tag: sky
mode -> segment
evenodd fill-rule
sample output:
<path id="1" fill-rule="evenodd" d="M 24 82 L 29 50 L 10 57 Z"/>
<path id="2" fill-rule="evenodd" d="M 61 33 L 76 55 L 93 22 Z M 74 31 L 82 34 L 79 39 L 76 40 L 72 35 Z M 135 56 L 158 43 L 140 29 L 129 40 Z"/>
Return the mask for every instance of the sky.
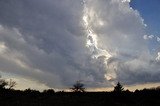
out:
<path id="1" fill-rule="evenodd" d="M 2 78 L 15 80 L 17 83 L 16 89 L 22 89 L 31 88 L 40 90 L 49 88 L 60 89 L 66 89 L 71 87 L 75 82 L 79 80 L 83 82 L 87 88 L 94 89 L 100 89 L 112 87 L 119 81 L 126 86 L 134 86 L 148 84 L 158 85 L 160 81 L 160 50 L 159 46 L 160 40 L 159 20 L 160 14 L 158 13 L 160 8 L 158 5 L 159 1 L 157 0 L 148 0 L 147 2 L 143 0 L 74 0 L 31 0 L 33 1 L 25 0 L 0 0 L 0 73 Z"/>
<path id="2" fill-rule="evenodd" d="M 159 33 L 160 35 L 160 24 L 158 23 L 160 20 L 160 14 L 159 10 L 160 12 L 160 6 L 159 8 L 160 1 L 158 0 L 148 0 L 146 3 L 146 0 L 132 0 L 130 4 L 132 8 L 133 8 L 139 11 L 139 12 L 145 21 L 145 22 L 148 26 L 147 29 L 147 33 L 148 33 L 155 35 L 159 35 L 160 37 Z"/>
<path id="3" fill-rule="evenodd" d="M 159 49 L 159 42 L 155 42 L 155 40 L 153 40 L 153 39 L 157 39 L 156 37 L 160 37 L 160 23 L 159 25 L 160 19 L 160 6 L 159 8 L 160 1 L 158 0 L 148 0 L 147 2 L 144 0 L 132 0 L 130 4 L 132 8 L 133 8 L 139 11 L 140 15 L 142 16 L 144 20 L 147 25 L 146 30 L 146 35 L 153 35 L 155 36 L 152 40 L 149 41 L 149 46 L 151 50 L 154 53 L 155 50 Z"/>

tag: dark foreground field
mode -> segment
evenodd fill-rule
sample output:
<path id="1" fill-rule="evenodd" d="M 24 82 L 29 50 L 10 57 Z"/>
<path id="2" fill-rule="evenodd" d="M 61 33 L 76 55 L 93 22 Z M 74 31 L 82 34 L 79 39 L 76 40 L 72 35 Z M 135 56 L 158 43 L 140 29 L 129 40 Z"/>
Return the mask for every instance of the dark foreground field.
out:
<path id="1" fill-rule="evenodd" d="M 120 93 L 112 92 L 86 92 L 80 93 L 68 92 L 56 92 L 56 94 L 53 90 L 49 90 L 41 93 L 39 91 L 31 90 L 29 89 L 24 91 L 8 90 L 5 89 L 0 91 L 0 106 L 160 106 L 160 90 L 152 89 L 148 90 L 146 89 L 139 91 L 138 90 L 134 92 L 126 91 Z"/>

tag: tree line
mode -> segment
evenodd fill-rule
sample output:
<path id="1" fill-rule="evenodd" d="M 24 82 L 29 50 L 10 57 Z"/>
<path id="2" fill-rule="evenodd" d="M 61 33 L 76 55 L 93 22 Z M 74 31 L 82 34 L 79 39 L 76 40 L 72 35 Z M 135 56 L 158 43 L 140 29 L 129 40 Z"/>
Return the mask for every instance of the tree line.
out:
<path id="1" fill-rule="evenodd" d="M 9 81 L 8 81 L 4 79 L 0 76 L 0 90 L 9 89 L 10 90 L 14 90 L 14 88 L 17 84 L 16 81 L 12 80 L 13 79 L 9 79 Z M 70 92 L 86 92 L 85 84 L 81 81 L 76 81 L 75 84 L 73 84 L 71 88 L 68 88 L 72 91 Z M 125 91 L 123 85 L 119 82 L 114 87 L 114 88 L 113 92 L 120 93 L 124 91 Z M 50 89 L 42 91 L 47 93 L 50 92 L 50 93 L 53 92 L 51 93 L 55 92 L 54 89 Z M 149 89 L 159 90 L 160 88 L 160 86 L 156 87 L 158 88 L 151 88 Z M 31 89 L 29 88 L 25 90 L 23 91 L 31 91 Z M 63 91 L 58 91 L 61 92 L 65 92 Z M 130 91 L 128 89 L 126 91 Z M 146 88 L 143 89 L 146 90 Z M 34 91 L 36 91 L 35 89 Z M 136 91 L 138 91 L 137 89 Z"/>
<path id="2" fill-rule="evenodd" d="M 152 106 L 150 105 L 156 106 L 160 106 L 160 87 L 148 89 L 138 90 L 132 92 L 128 90 L 124 90 L 124 89 L 123 85 L 119 82 L 114 86 L 114 90 L 109 92 L 105 91 L 101 92 L 87 92 L 86 88 L 84 83 L 80 81 L 77 81 L 69 88 L 72 92 L 58 91 L 56 93 L 54 89 L 47 89 L 42 92 L 38 91 L 39 90 L 28 89 L 22 90 L 24 91 L 18 90 L 14 90 L 15 85 L 16 87 L 16 82 L 12 80 L 13 79 L 7 81 L 1 78 L 0 81 L 0 106 L 62 106 L 66 105 L 73 106 L 71 105 L 90 106 L 102 106 L 106 105 L 111 106 Z"/>

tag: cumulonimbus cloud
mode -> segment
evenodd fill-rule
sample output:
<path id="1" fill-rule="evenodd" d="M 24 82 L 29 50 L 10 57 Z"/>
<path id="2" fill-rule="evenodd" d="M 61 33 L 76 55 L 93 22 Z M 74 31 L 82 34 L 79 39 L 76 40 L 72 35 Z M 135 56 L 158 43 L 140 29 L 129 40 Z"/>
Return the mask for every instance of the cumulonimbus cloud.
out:
<path id="1" fill-rule="evenodd" d="M 87 0 L 83 1 L 79 0 L 65 0 L 61 1 L 57 0 L 36 0 L 32 1 L 24 0 L 16 0 L 12 1 L 8 0 L 1 0 L 0 3 L 0 25 L 1 23 L 0 32 L 0 70 L 4 72 L 13 73 L 26 78 L 31 78 L 45 84 L 50 87 L 61 88 L 70 86 L 77 80 L 83 80 L 86 85 L 90 87 L 100 87 L 109 86 L 117 81 L 121 81 L 126 84 L 131 84 L 147 82 L 155 82 L 160 81 L 160 79 L 154 76 L 159 75 L 159 63 L 150 55 L 148 47 L 143 37 L 145 33 L 145 26 L 143 19 L 138 12 L 130 7 L 129 2 L 122 2 L 125 0 Z"/>

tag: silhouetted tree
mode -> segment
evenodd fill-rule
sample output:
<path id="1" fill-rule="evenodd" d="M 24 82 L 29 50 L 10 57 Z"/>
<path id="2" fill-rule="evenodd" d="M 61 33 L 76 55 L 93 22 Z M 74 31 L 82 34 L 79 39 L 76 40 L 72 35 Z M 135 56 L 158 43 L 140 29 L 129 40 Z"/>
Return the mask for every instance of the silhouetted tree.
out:
<path id="1" fill-rule="evenodd" d="M 122 92 L 124 89 L 122 85 L 121 85 L 119 81 L 116 86 L 114 88 L 114 92 Z"/>
<path id="2" fill-rule="evenodd" d="M 11 79 L 10 80 L 8 83 L 8 87 L 9 89 L 13 89 L 13 87 L 15 87 L 17 83 Z"/>
<path id="3" fill-rule="evenodd" d="M 8 82 L 1 78 L 1 74 L 0 76 L 0 89 L 5 89 L 5 88 L 8 84 Z"/>
<path id="4" fill-rule="evenodd" d="M 28 88 L 29 89 L 25 89 L 23 92 L 27 94 L 34 94 L 32 95 L 36 94 L 35 95 L 39 93 L 39 91 L 37 90 L 32 89 Z"/>
<path id="5" fill-rule="evenodd" d="M 85 92 L 84 84 L 80 81 L 78 81 L 72 86 L 74 87 L 70 88 L 73 92 Z"/>
<path id="6" fill-rule="evenodd" d="M 1 75 L 0 77 L 0 89 L 5 89 L 5 88 L 8 84 L 8 82 L 1 78 Z"/>
<path id="7" fill-rule="evenodd" d="M 44 90 L 43 93 L 50 94 L 54 94 L 55 93 L 54 89 L 46 89 L 48 90 Z"/>

